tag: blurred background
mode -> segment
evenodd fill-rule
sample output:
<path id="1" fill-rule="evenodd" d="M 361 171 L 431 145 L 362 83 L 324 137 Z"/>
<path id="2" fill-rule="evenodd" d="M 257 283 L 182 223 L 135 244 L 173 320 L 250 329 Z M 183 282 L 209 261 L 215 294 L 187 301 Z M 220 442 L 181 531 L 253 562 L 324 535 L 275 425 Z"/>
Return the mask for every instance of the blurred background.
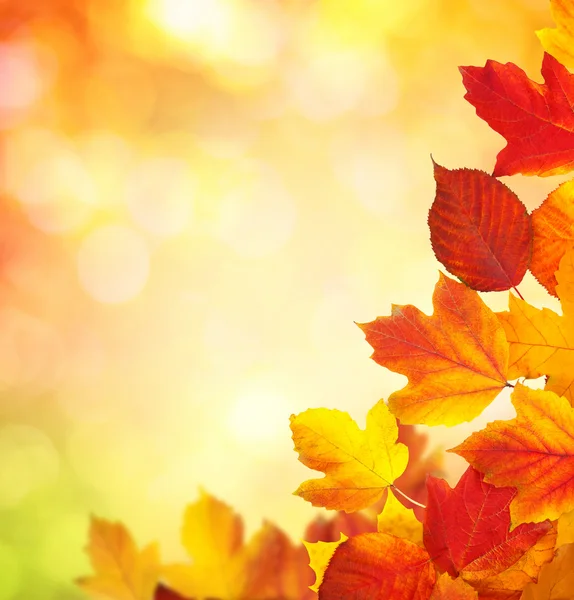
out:
<path id="1" fill-rule="evenodd" d="M 439 266 L 432 253 L 425 219 L 435 194 L 430 154 L 443 166 L 491 169 L 504 142 L 466 104 L 458 65 L 483 65 L 487 58 L 518 63 L 538 82 L 542 50 L 533 31 L 551 25 L 547 0 L 48 0 L 3 0 L 0 7 L 0 600 L 76 600 L 83 597 L 71 580 L 90 571 L 84 551 L 90 514 L 124 521 L 140 543 L 159 538 L 165 560 L 180 559 L 179 526 L 184 506 L 197 498 L 199 485 L 242 513 L 251 532 L 267 517 L 297 539 L 317 510 L 290 493 L 313 473 L 299 464 L 290 439 L 288 415 L 319 405 L 348 411 L 363 426 L 367 409 L 407 381 L 369 361 L 371 350 L 356 324 L 389 314 L 391 303 L 416 305 L 428 313 Z M 429 430 L 431 446 L 450 447 L 490 420 L 513 415 L 504 394 L 473 424 Z M 536 179 L 504 178 L 531 210 L 557 185 L 557 178 Z M 529 274 L 519 289 L 531 304 L 557 306 Z M 455 482 L 463 467 L 458 456 L 446 455 L 448 479 Z M 507 293 L 482 295 L 493 308 L 504 309 Z"/>

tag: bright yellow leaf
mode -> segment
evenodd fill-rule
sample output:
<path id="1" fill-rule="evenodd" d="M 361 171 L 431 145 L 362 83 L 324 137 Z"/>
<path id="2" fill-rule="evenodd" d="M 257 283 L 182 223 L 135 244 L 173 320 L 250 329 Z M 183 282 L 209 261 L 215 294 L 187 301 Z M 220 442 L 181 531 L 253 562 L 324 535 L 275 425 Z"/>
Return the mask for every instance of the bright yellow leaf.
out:
<path id="1" fill-rule="evenodd" d="M 320 541 L 315 543 L 304 541 L 303 542 L 308 552 L 310 561 L 309 564 L 315 573 L 315 583 L 309 588 L 314 591 L 318 592 L 324 576 L 325 571 L 337 547 L 343 542 L 348 539 L 342 532 L 338 541 L 332 542 L 324 542 Z"/>
<path id="2" fill-rule="evenodd" d="M 408 461 L 408 450 L 405 445 L 396 443 L 398 432 L 396 420 L 382 399 L 367 414 L 366 430 L 361 430 L 348 413 L 329 409 L 310 409 L 298 415 L 291 415 L 291 427 L 296 450 L 299 454 L 299 460 L 309 468 L 326 473 L 324 478 L 307 480 L 301 484 L 295 493 L 316 506 L 351 512 L 368 507 L 380 499 L 385 490 L 404 472 Z"/>
<path id="3" fill-rule="evenodd" d="M 574 3 L 570 0 L 551 0 L 551 12 L 553 19 L 557 26 L 555 29 L 547 28 L 536 32 L 545 50 L 565 66 L 572 70 L 574 69 Z"/>

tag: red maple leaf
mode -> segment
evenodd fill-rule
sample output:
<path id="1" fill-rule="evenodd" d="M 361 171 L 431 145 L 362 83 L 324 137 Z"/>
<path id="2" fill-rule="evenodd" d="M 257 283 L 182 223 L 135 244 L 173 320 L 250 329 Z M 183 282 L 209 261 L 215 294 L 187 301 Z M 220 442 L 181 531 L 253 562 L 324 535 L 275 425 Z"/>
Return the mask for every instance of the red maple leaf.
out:
<path id="1" fill-rule="evenodd" d="M 545 83 L 539 84 L 529 79 L 523 70 L 512 63 L 502 64 L 492 60 L 487 61 L 485 67 L 460 67 L 467 93 L 465 97 L 476 109 L 477 115 L 486 121 L 491 128 L 507 139 L 507 146 L 498 154 L 493 176 L 502 176 L 516 174 L 546 176 L 570 172 L 574 167 L 574 76 L 549 54 L 545 54 L 541 70 Z"/>

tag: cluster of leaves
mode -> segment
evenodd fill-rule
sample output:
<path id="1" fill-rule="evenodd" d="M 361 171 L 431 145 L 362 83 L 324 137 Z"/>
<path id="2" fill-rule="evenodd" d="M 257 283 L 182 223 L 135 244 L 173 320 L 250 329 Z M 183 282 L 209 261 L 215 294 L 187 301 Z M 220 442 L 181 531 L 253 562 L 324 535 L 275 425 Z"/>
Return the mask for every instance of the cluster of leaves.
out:
<path id="1" fill-rule="evenodd" d="M 325 544 L 307 544 L 320 599 L 390 600 L 563 600 L 574 599 L 574 180 L 561 184 L 530 215 L 518 197 L 496 177 L 518 174 L 544 176 L 574 171 L 574 77 L 560 61 L 574 67 L 574 4 L 569 0 L 552 0 L 552 11 L 559 28 L 538 34 L 546 51 L 542 65 L 543 84 L 534 83 L 518 66 L 489 60 L 484 67 L 461 67 L 467 99 L 486 122 L 506 139 L 507 145 L 497 156 L 493 174 L 466 168 L 451 171 L 435 163 L 436 196 L 428 217 L 434 255 L 459 282 L 441 273 L 433 295 L 434 313 L 429 317 L 413 306 L 392 306 L 392 314 L 361 325 L 377 363 L 408 378 L 407 385 L 373 407 L 368 414 L 364 431 L 347 414 L 336 410 L 311 409 L 290 418 L 293 438 L 301 462 L 325 476 L 305 481 L 295 493 L 317 506 L 352 512 L 377 503 L 391 489 L 378 521 L 378 530 Z M 397 483 L 408 461 L 408 448 L 397 441 L 397 423 L 452 426 L 475 418 L 508 386 L 517 415 L 513 420 L 492 422 L 451 450 L 470 464 L 453 490 L 443 479 L 429 476 L 426 481 L 428 496 L 422 515 L 396 501 L 406 495 Z M 516 288 L 528 269 L 551 295 L 559 297 L 563 315 L 527 304 Z M 477 292 L 510 290 L 509 311 L 495 313 L 488 308 Z M 545 376 L 543 390 L 517 381 Z"/>
<path id="2" fill-rule="evenodd" d="M 315 578 L 305 546 L 293 544 L 283 531 L 266 521 L 248 542 L 244 543 L 243 520 L 229 506 L 203 491 L 199 499 L 186 507 L 181 530 L 182 543 L 191 560 L 189 563 L 163 564 L 157 542 L 139 549 L 125 525 L 92 517 L 87 549 L 94 571 L 93 575 L 81 578 L 78 583 L 89 596 L 101 600 L 312 600 L 318 596 L 311 587 Z M 410 425 L 400 425 L 398 434 L 402 444 L 409 448 L 410 458 L 406 469 L 400 479 L 401 487 L 420 502 L 426 501 L 425 477 L 428 472 L 441 473 L 442 453 L 435 452 L 423 459 L 427 438 Z M 338 540 L 342 534 L 349 538 L 365 533 L 376 533 L 378 506 L 351 514 L 341 511 L 329 519 L 319 516 L 308 525 L 304 535 L 304 544 L 313 547 Z M 391 504 L 387 503 L 385 510 L 387 515 Z"/>

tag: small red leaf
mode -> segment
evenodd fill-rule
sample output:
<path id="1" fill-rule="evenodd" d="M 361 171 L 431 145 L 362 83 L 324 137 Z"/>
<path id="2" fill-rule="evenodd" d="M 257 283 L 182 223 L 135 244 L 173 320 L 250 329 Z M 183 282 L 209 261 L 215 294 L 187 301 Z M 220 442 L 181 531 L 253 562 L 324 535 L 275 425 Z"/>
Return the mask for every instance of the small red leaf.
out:
<path id="1" fill-rule="evenodd" d="M 529 265 L 532 241 L 532 229 L 529 216 L 524 205 L 510 189 L 495 178 L 479 170 L 466 169 L 448 170 L 434 162 L 434 174 L 437 186 L 435 200 L 430 210 L 428 221 L 430 229 L 432 246 L 437 259 L 453 274 L 473 289 L 480 291 L 498 291 L 510 289 L 520 283 Z"/>
<path id="2" fill-rule="evenodd" d="M 427 482 L 429 494 L 423 536 L 425 546 L 437 567 L 455 577 L 459 575 L 468 580 L 487 577 L 503 572 L 513 564 L 551 528 L 551 522 L 521 524 L 510 532 L 510 503 L 516 494 L 516 489 L 507 487 L 498 488 L 483 481 L 483 475 L 470 466 L 452 490 L 444 480 L 430 477 Z"/>

